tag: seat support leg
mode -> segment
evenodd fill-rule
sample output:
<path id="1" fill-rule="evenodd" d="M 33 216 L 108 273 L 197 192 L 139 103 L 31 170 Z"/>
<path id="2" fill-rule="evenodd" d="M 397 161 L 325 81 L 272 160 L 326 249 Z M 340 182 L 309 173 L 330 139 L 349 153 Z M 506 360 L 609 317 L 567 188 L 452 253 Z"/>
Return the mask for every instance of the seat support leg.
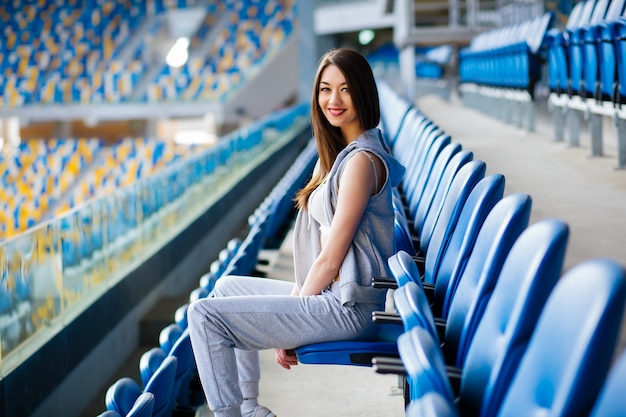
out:
<path id="1" fill-rule="evenodd" d="M 594 113 L 590 113 L 589 118 L 591 141 L 591 157 L 599 157 L 603 156 L 602 128 L 602 116 Z"/>
<path id="2" fill-rule="evenodd" d="M 558 107 L 554 106 L 556 107 L 552 107 L 552 115 L 554 128 L 555 138 L 555 142 L 564 142 L 564 122 L 565 116 L 563 108 Z"/>
<path id="3" fill-rule="evenodd" d="M 580 116 L 581 118 L 580 112 L 575 110 L 569 109 L 567 113 L 568 115 L 568 125 L 569 145 L 572 147 L 578 147 L 580 144 Z"/>
<path id="4" fill-rule="evenodd" d="M 618 153 L 618 169 L 622 169 L 626 168 L 626 120 L 618 117 L 616 121 L 618 137 L 617 149 Z"/>

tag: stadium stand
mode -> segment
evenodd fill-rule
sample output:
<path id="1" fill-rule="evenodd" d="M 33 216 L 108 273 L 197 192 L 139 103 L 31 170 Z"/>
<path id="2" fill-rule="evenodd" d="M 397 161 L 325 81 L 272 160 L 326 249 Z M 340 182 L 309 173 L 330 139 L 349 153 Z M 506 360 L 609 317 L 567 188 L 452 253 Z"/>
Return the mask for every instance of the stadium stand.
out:
<path id="1" fill-rule="evenodd" d="M 98 137 L 72 136 L 30 140 L 2 151 L 0 166 L 0 415 L 69 415 L 88 408 L 91 416 L 208 416 L 189 341 L 186 317 L 188 301 L 210 296 L 216 281 L 226 274 L 265 276 L 273 273 L 270 255 L 286 246 L 294 213 L 293 196 L 308 178 L 316 161 L 316 149 L 309 132 L 308 106 L 303 104 L 276 110 L 220 137 L 215 144 L 182 145 L 144 135 L 122 137 L 113 144 Z M 380 329 L 378 340 L 333 342 L 297 348 L 301 364 L 359 365 L 361 371 L 397 374 L 401 394 L 390 399 L 397 406 L 384 415 L 430 416 L 516 415 L 544 411 L 566 416 L 572 410 L 599 417 L 621 410 L 619 392 L 623 391 L 624 362 L 618 341 L 626 297 L 626 270 L 618 261 L 588 258 L 564 271 L 570 226 L 556 217 L 531 222 L 531 196 L 520 192 L 505 195 L 505 174 L 491 172 L 491 162 L 458 141 L 381 79 L 379 86 L 382 130 L 392 152 L 408 169 L 394 196 L 396 254 L 388 260 L 391 279 L 372 277 L 373 285 L 394 289 L 386 311 L 373 314 Z M 0 4 L 0 47 L 0 108 L 8 110 L 34 105 L 226 101 L 262 70 L 296 30 L 295 0 L 243 1 L 144 0 L 126 3 L 103 0 L 78 1 L 32 0 Z M 582 114 L 589 115 L 592 156 L 603 156 L 602 117 L 616 118 L 619 168 L 626 166 L 626 123 L 622 113 L 624 0 L 584 0 L 573 8 L 563 31 L 550 11 L 525 21 L 480 33 L 459 54 L 460 91 L 464 104 L 533 131 L 545 74 L 557 140 L 563 141 L 563 115 L 569 117 L 569 144 L 577 147 Z M 191 11 L 199 16 L 189 39 L 189 62 L 178 69 L 154 59 L 170 12 Z M 192 289 L 171 308 L 155 305 L 165 318 L 146 331 L 128 323 L 154 306 L 158 291 L 168 284 Z M 415 78 L 440 78 L 451 50 L 432 48 L 415 67 Z M 370 57 L 378 74 L 394 74 L 399 51 L 389 44 Z M 138 344 L 141 352 L 134 360 L 132 373 L 106 382 L 113 372 L 100 369 L 120 366 Z M 99 388 L 96 408 L 87 406 Z M 338 407 L 323 415 L 346 414 Z"/>

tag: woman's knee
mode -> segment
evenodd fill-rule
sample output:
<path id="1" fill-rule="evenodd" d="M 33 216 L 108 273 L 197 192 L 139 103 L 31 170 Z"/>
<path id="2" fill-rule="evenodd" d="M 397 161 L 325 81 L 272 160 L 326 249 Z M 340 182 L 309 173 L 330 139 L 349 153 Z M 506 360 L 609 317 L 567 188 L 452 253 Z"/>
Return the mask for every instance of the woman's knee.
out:
<path id="1" fill-rule="evenodd" d="M 241 290 L 238 288 L 241 284 L 242 277 L 228 275 L 230 276 L 224 276 L 217 280 L 213 290 L 214 296 L 219 297 L 224 297 L 236 295 L 241 295 Z"/>

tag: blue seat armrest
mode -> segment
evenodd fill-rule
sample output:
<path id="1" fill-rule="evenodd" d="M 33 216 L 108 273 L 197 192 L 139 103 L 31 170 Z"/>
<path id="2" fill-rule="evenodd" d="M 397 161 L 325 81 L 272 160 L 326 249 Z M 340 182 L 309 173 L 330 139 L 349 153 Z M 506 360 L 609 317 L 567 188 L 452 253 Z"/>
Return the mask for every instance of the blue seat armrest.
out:
<path id="1" fill-rule="evenodd" d="M 375 372 L 381 374 L 406 375 L 406 370 L 403 363 L 401 358 L 387 357 L 374 357 L 372 360 L 372 366 Z"/>
<path id="2" fill-rule="evenodd" d="M 372 313 L 372 318 L 375 323 L 383 324 L 387 324 L 402 325 L 403 323 L 401 317 L 396 313 L 386 312 L 380 311 L 376 311 Z"/>
<path id="3" fill-rule="evenodd" d="M 446 373 L 454 394 L 457 399 L 460 394 L 462 371 L 461 369 L 453 366 L 448 365 L 446 368 Z"/>
<path id="4" fill-rule="evenodd" d="M 372 280 L 372 286 L 375 288 L 394 289 L 398 288 L 398 285 L 395 279 L 390 277 L 373 277 Z"/>

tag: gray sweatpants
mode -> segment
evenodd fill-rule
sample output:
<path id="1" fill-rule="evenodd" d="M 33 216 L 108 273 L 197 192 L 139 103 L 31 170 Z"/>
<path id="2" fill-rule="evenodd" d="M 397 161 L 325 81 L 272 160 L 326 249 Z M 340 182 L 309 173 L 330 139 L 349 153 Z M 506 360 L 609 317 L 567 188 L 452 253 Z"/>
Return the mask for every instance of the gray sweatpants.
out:
<path id="1" fill-rule="evenodd" d="M 297 297 L 289 295 L 294 284 L 289 282 L 260 278 L 228 276 L 219 279 L 215 288 L 215 297 L 197 300 L 189 306 L 188 319 L 193 350 L 200 377 L 209 407 L 217 417 L 241 417 L 240 405 L 244 398 L 258 398 L 260 373 L 258 350 L 274 348 L 292 349 L 307 344 L 338 340 L 366 339 L 372 335 L 374 325 L 371 316 L 372 311 L 380 310 L 384 306 L 373 304 L 357 304 L 351 307 L 342 306 L 338 296 L 332 290 L 326 290 L 319 296 Z"/>

